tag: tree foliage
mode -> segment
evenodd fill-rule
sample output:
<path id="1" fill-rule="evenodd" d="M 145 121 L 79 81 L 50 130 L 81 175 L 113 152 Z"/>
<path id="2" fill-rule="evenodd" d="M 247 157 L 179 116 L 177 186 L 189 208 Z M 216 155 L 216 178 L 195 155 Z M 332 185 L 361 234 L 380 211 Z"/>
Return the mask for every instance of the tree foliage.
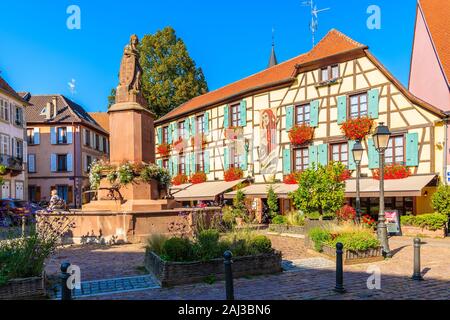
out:
<path id="1" fill-rule="evenodd" d="M 299 210 L 306 214 L 317 212 L 321 215 L 335 214 L 343 206 L 345 198 L 345 182 L 341 181 L 340 177 L 345 170 L 345 166 L 341 163 L 332 163 L 326 166 L 318 165 L 317 169 L 310 168 L 301 173 L 298 189 L 290 194 L 290 197 L 293 201 L 295 207 Z"/>
<path id="2" fill-rule="evenodd" d="M 267 202 L 269 209 L 269 213 L 270 217 L 273 217 L 277 215 L 279 211 L 278 203 L 278 199 L 276 194 L 274 190 L 272 185 L 271 185 L 268 190 L 267 198 Z"/>
<path id="3" fill-rule="evenodd" d="M 433 208 L 436 212 L 444 214 L 450 217 L 450 186 L 446 185 L 440 185 L 436 193 L 433 194 L 432 199 L 432 204 Z"/>

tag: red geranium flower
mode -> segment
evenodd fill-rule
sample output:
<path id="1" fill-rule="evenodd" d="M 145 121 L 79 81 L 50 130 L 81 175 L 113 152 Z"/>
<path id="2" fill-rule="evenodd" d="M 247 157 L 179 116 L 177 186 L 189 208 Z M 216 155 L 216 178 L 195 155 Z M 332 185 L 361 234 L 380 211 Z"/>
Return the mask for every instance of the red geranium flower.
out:
<path id="1" fill-rule="evenodd" d="M 289 131 L 289 138 L 292 144 L 298 145 L 302 145 L 312 140 L 314 135 L 314 128 L 312 128 L 308 125 L 297 125 Z"/>
<path id="2" fill-rule="evenodd" d="M 182 184 L 184 184 L 188 182 L 188 177 L 186 175 L 182 174 L 179 174 L 173 178 L 172 184 L 176 186 L 178 186 Z"/>
<path id="3" fill-rule="evenodd" d="M 235 167 L 233 167 L 224 172 L 224 180 L 227 182 L 235 181 L 243 178 L 243 170 L 239 168 Z"/>
<path id="4" fill-rule="evenodd" d="M 203 183 L 207 181 L 207 175 L 203 172 L 197 172 L 191 176 L 190 182 L 193 184 L 198 184 Z"/>
<path id="5" fill-rule="evenodd" d="M 412 175 L 410 169 L 405 166 L 401 165 L 394 164 L 385 166 L 384 171 L 384 179 L 387 180 L 394 180 L 403 179 L 408 177 Z M 379 169 L 373 171 L 373 177 L 376 181 L 380 179 L 380 174 Z"/>
<path id="6" fill-rule="evenodd" d="M 300 173 L 296 172 L 297 173 L 292 173 L 288 175 L 285 176 L 283 182 L 286 184 L 290 185 L 294 185 L 298 184 L 300 177 Z"/>
<path id="7" fill-rule="evenodd" d="M 344 123 L 342 124 L 341 129 L 345 136 L 350 140 L 361 140 L 365 138 L 365 136 L 369 134 L 374 124 L 373 120 L 367 117 L 360 117 L 362 118 L 349 119 Z"/>
<path id="8" fill-rule="evenodd" d="M 342 221 L 347 221 L 354 220 L 356 216 L 356 211 L 352 206 L 348 205 L 344 205 L 336 214 L 337 218 Z"/>
<path id="9" fill-rule="evenodd" d="M 158 145 L 157 150 L 160 155 L 164 157 L 168 156 L 170 153 L 170 145 L 166 143 L 161 143 L 163 144 Z"/>
<path id="10" fill-rule="evenodd" d="M 339 181 L 342 182 L 347 180 L 351 178 L 352 175 L 350 170 L 346 169 L 345 169 L 339 177 Z"/>

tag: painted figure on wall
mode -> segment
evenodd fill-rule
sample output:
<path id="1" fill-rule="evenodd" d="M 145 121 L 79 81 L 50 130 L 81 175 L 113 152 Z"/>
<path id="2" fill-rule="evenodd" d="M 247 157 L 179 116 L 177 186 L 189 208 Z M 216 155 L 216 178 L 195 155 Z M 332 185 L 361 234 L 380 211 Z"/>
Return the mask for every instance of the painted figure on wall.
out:
<path id="1" fill-rule="evenodd" d="M 261 166 L 261 174 L 275 174 L 277 171 L 278 156 L 277 152 L 278 148 L 277 139 L 277 121 L 274 109 L 266 109 L 261 111 L 260 116 L 261 121 L 260 128 L 260 138 L 259 155 Z"/>

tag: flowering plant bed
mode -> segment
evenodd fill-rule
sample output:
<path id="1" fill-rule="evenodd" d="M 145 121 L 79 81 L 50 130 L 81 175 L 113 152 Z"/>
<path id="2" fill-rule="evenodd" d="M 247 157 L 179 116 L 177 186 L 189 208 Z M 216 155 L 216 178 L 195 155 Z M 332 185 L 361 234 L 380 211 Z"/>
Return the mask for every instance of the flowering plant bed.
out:
<path id="1" fill-rule="evenodd" d="M 203 183 L 207 181 L 207 175 L 203 172 L 197 172 L 191 176 L 190 181 L 193 184 L 198 184 Z"/>
<path id="2" fill-rule="evenodd" d="M 393 164 L 385 166 L 384 171 L 384 179 L 387 180 L 393 180 L 404 179 L 412 175 L 410 169 L 403 165 Z M 380 179 L 380 174 L 379 169 L 373 171 L 373 177 L 376 181 Z"/>
<path id="3" fill-rule="evenodd" d="M 345 136 L 350 140 L 361 140 L 365 138 L 370 132 L 374 124 L 373 120 L 367 117 L 360 117 L 362 118 L 349 119 L 341 125 L 341 129 Z"/>
<path id="4" fill-rule="evenodd" d="M 377 248 L 373 248 L 365 250 L 351 251 L 353 250 L 346 250 L 344 247 L 343 254 L 343 264 L 348 265 L 368 263 L 380 261 L 383 261 L 384 259 L 382 252 L 382 246 Z M 324 244 L 323 248 L 322 255 L 327 258 L 335 260 L 336 255 L 336 248 Z"/>
<path id="5" fill-rule="evenodd" d="M 173 185 L 178 186 L 182 184 L 184 184 L 188 182 L 188 177 L 186 175 L 182 174 L 179 174 L 173 178 L 172 183 Z"/>
<path id="6" fill-rule="evenodd" d="M 415 216 L 409 215 L 401 216 L 401 229 L 403 235 L 412 236 L 421 236 L 437 238 L 445 238 L 446 234 L 446 226 L 448 219 L 446 215 L 438 213 L 432 213 L 428 214 L 424 214 Z"/>
<path id="7" fill-rule="evenodd" d="M 289 138 L 291 143 L 295 145 L 302 145 L 312 140 L 314 135 L 314 128 L 313 128 L 308 125 L 295 125 L 289 132 Z"/>
<path id="8" fill-rule="evenodd" d="M 292 173 L 288 175 L 284 176 L 283 182 L 285 183 L 283 184 L 293 185 L 297 185 L 299 181 L 300 177 L 300 173 L 298 172 L 294 173 Z"/>
<path id="9" fill-rule="evenodd" d="M 163 144 L 158 145 L 157 150 L 159 154 L 163 157 L 166 157 L 170 155 L 170 145 L 166 143 L 161 143 Z"/>
<path id="10" fill-rule="evenodd" d="M 224 180 L 227 182 L 235 181 L 243 178 L 243 171 L 241 168 L 233 167 L 231 168 L 230 168 L 224 172 Z"/>
<path id="11" fill-rule="evenodd" d="M 356 215 L 356 211 L 352 206 L 346 205 L 345 205 L 338 211 L 336 215 L 338 220 L 341 221 L 351 221 L 355 219 Z"/>
<path id="12" fill-rule="evenodd" d="M 376 220 L 369 215 L 363 215 L 361 221 L 362 224 L 369 228 L 373 229 L 375 228 L 377 223 Z"/>
<path id="13" fill-rule="evenodd" d="M 219 258 L 206 261 L 184 262 L 173 262 L 165 261 L 153 251 L 147 250 L 145 256 L 145 267 L 160 283 L 163 287 L 202 282 L 208 279 L 220 280 L 224 280 L 224 262 L 223 258 Z M 282 272 L 281 262 L 282 262 L 281 252 L 274 251 L 271 253 L 267 253 L 249 256 L 239 257 L 233 257 L 233 277 L 237 278 L 256 275 L 272 274 Z"/>

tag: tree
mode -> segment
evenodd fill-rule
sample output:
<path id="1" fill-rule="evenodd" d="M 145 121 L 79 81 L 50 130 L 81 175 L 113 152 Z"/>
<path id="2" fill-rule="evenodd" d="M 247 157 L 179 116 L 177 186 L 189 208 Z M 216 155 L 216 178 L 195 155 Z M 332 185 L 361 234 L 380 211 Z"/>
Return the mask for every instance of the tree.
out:
<path id="1" fill-rule="evenodd" d="M 116 89 L 114 87 L 111 91 L 110 96 L 108 96 L 108 109 L 114 104 L 115 104 Z"/>
<path id="2" fill-rule="evenodd" d="M 312 168 L 308 169 L 301 173 L 298 189 L 290 194 L 290 197 L 293 201 L 295 207 L 299 210 L 306 214 L 318 212 L 322 216 L 326 214 L 334 214 L 343 206 L 345 199 L 345 182 L 342 181 L 340 177 L 345 169 L 345 166 L 341 163 L 332 163 L 326 166 L 318 165 L 317 169 Z"/>
<path id="3" fill-rule="evenodd" d="M 446 185 L 440 185 L 438 188 L 437 192 L 434 193 L 432 197 L 432 206 L 435 211 L 439 213 L 446 214 L 450 219 L 450 186 Z"/>
<path id="4" fill-rule="evenodd" d="M 276 194 L 274 190 L 272 185 L 269 186 L 267 197 L 267 202 L 269 210 L 269 215 L 271 218 L 277 215 L 278 215 L 279 211 L 278 204 L 278 199 Z"/>

